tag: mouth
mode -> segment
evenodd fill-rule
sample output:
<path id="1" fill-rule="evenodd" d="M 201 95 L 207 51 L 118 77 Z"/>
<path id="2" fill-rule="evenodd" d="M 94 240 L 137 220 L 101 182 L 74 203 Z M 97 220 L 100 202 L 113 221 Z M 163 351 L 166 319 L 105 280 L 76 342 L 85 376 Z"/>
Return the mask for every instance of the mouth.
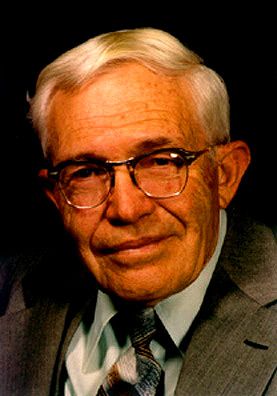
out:
<path id="1" fill-rule="evenodd" d="M 139 260 L 150 258 L 159 254 L 165 241 L 169 238 L 167 237 L 150 237 L 146 238 L 141 238 L 133 240 L 130 240 L 110 246 L 104 247 L 98 250 L 98 254 L 102 256 L 110 256 L 116 259 L 125 261 L 135 259 L 141 259 Z"/>

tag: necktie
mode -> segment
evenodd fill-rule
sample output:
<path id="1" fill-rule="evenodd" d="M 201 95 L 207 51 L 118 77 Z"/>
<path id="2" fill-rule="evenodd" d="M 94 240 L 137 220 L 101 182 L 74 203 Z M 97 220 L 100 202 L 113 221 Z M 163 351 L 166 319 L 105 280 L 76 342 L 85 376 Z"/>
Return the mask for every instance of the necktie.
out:
<path id="1" fill-rule="evenodd" d="M 149 345 L 154 336 L 156 331 L 155 314 L 153 308 L 147 308 L 133 314 L 129 315 L 125 318 L 125 322 L 128 329 L 132 345 L 118 360 L 112 367 L 98 391 L 97 396 L 102 396 L 106 395 L 113 396 L 117 395 L 148 396 L 155 396 L 161 388 L 162 369 L 159 364 L 154 358 Z"/>

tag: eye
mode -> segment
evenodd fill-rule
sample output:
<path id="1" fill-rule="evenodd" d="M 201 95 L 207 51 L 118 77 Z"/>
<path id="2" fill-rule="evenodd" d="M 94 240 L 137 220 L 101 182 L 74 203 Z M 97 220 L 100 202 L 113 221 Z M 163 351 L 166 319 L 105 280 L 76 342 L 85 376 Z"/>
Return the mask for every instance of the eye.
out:
<path id="1" fill-rule="evenodd" d="M 66 167 L 61 174 L 61 181 L 62 185 L 68 185 L 74 183 L 94 182 L 94 183 L 101 179 L 107 175 L 107 170 L 103 167 L 96 164 L 89 164 L 79 165 L 75 164 Z"/>
<path id="2" fill-rule="evenodd" d="M 185 164 L 183 159 L 179 154 L 175 153 L 167 152 L 163 152 L 165 153 L 158 153 L 145 158 L 141 161 L 140 162 L 140 166 L 144 168 L 150 168 L 148 169 L 157 168 L 169 168 L 174 167 L 178 168 L 183 166 Z"/>
<path id="3" fill-rule="evenodd" d="M 78 179 L 83 179 L 90 178 L 96 176 L 100 173 L 100 169 L 96 167 L 90 166 L 85 166 L 73 171 L 71 174 L 71 178 Z"/>
<path id="4" fill-rule="evenodd" d="M 151 159 L 152 161 L 153 166 L 166 166 L 170 164 L 171 160 L 170 158 L 162 157 L 155 157 Z"/>

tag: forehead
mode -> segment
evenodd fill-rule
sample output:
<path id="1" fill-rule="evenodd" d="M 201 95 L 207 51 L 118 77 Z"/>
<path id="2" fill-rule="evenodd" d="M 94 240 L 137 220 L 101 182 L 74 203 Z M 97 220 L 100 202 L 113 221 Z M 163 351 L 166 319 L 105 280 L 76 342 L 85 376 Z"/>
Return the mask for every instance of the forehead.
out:
<path id="1" fill-rule="evenodd" d="M 126 151 L 126 145 L 131 146 L 144 140 L 166 138 L 176 140 L 186 140 L 188 147 L 194 139 L 194 133 L 195 127 L 185 85 L 180 79 L 160 75 L 152 72 L 145 67 L 134 63 L 127 63 L 119 66 L 100 75 L 81 90 L 75 93 L 57 92 L 52 102 L 48 123 L 50 150 L 55 157 L 64 159 L 68 156 L 79 155 L 78 151 L 91 151 L 103 150 L 110 141 L 117 145 L 119 151 L 121 142 Z"/>

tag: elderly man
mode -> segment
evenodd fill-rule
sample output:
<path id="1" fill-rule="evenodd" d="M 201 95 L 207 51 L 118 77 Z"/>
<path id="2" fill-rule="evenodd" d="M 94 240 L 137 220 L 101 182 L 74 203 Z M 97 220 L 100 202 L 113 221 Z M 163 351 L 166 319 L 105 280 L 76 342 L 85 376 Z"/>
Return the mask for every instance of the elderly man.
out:
<path id="1" fill-rule="evenodd" d="M 276 357 L 274 350 L 276 319 L 273 315 L 273 267 L 277 259 L 276 245 L 272 232 L 265 227 L 239 217 L 227 220 L 226 209 L 236 192 L 250 159 L 249 147 L 242 141 L 230 141 L 228 96 L 223 81 L 215 72 L 203 65 L 199 57 L 166 32 L 148 28 L 114 32 L 100 35 L 65 53 L 45 68 L 39 76 L 36 92 L 30 103 L 30 117 L 39 136 L 48 166 L 38 172 L 47 195 L 57 208 L 67 235 L 58 252 L 13 258 L 1 264 L 6 280 L 3 287 L 1 330 L 1 395 L 60 395 L 73 396 L 102 395 L 256 395 L 273 394 Z"/>

